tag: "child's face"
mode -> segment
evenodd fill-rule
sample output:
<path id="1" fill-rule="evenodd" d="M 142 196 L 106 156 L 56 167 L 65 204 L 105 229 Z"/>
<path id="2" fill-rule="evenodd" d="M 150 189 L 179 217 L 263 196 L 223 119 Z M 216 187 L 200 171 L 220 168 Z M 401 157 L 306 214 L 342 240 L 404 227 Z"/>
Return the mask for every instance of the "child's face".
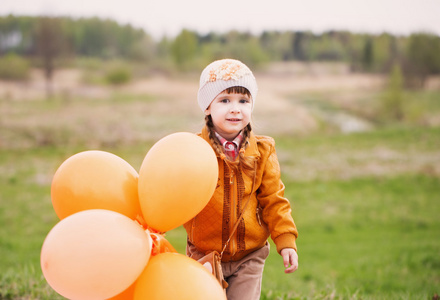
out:
<path id="1" fill-rule="evenodd" d="M 225 92 L 222 92 L 213 100 L 205 112 L 206 115 L 211 115 L 215 130 L 226 139 L 232 141 L 237 136 L 240 131 L 248 125 L 251 119 L 252 107 L 252 100 L 248 95 L 233 93 L 229 94 Z"/>

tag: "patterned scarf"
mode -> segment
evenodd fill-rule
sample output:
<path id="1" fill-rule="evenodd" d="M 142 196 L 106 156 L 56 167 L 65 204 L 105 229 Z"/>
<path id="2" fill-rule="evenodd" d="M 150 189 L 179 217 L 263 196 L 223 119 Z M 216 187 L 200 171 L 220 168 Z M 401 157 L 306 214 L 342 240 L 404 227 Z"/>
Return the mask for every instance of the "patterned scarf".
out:
<path id="1" fill-rule="evenodd" d="M 215 133 L 216 136 L 222 145 L 223 147 L 224 152 L 227 158 L 231 160 L 231 161 L 235 161 L 239 153 L 239 148 L 243 140 L 243 132 L 242 130 L 232 142 L 231 142 L 222 137 L 221 135 L 216 132 Z"/>

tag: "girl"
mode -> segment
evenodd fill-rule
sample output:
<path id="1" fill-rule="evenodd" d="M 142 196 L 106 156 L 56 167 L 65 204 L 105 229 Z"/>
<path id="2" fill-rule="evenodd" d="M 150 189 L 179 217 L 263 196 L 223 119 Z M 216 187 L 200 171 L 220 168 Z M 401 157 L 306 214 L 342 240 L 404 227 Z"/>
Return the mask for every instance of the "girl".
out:
<path id="1" fill-rule="evenodd" d="M 284 186 L 280 179 L 280 169 L 275 150 L 275 141 L 270 137 L 254 135 L 250 123 L 257 93 L 257 86 L 255 78 L 249 68 L 238 60 L 224 59 L 212 63 L 205 68 L 201 74 L 198 95 L 198 103 L 205 115 L 206 124 L 199 135 L 210 143 L 217 155 L 219 167 L 219 177 L 217 187 L 208 205 L 194 218 L 184 225 L 188 235 L 187 255 L 197 260 L 214 250 L 221 253 L 223 274 L 229 286 L 226 291 L 228 299 L 260 299 L 262 275 L 265 260 L 269 254 L 268 238 L 270 235 L 282 257 L 286 273 L 294 272 L 298 267 L 298 259 L 295 243 L 298 233 L 291 215 L 291 208 L 288 200 L 284 196 Z"/>

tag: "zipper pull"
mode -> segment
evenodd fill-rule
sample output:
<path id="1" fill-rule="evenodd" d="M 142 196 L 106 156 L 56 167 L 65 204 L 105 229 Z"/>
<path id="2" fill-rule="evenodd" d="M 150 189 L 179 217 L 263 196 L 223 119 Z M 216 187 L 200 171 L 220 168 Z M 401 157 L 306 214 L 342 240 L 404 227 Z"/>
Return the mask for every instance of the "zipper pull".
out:
<path id="1" fill-rule="evenodd" d="M 196 221 L 196 217 L 194 217 L 192 221 L 190 235 L 190 241 L 193 242 L 194 240 L 194 238 L 193 238 L 196 225 L 195 222 Z"/>
<path id="2" fill-rule="evenodd" d="M 256 212 L 256 214 L 257 220 L 260 226 L 262 225 L 261 220 L 260 212 L 260 208 L 258 205 Z"/>
<path id="3" fill-rule="evenodd" d="M 231 169 L 230 180 L 230 181 L 231 186 L 233 183 L 233 179 L 234 173 Z"/>

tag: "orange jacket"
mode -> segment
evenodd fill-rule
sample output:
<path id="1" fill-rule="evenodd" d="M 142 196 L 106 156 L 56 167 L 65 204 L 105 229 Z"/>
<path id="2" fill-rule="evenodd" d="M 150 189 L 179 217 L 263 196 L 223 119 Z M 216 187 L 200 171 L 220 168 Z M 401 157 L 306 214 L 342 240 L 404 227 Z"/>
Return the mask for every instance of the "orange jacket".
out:
<path id="1" fill-rule="evenodd" d="M 219 165 L 219 177 L 217 187 L 209 203 L 195 218 L 184 224 L 190 242 L 202 253 L 207 253 L 213 250 L 220 252 L 228 239 L 237 220 L 251 193 L 249 203 L 246 207 L 242 218 L 222 257 L 222 261 L 237 261 L 252 252 L 264 246 L 270 235 L 279 252 L 284 248 L 296 248 L 296 240 L 298 233 L 292 217 L 290 203 L 284 196 L 284 186 L 280 178 L 280 169 L 275 149 L 275 143 L 272 138 L 264 136 L 256 136 L 252 133 L 249 139 L 249 143 L 244 155 L 257 158 L 255 183 L 252 194 L 250 190 L 254 179 L 225 163 L 221 157 L 217 157 Z M 209 142 L 208 131 L 205 126 L 200 136 Z"/>

